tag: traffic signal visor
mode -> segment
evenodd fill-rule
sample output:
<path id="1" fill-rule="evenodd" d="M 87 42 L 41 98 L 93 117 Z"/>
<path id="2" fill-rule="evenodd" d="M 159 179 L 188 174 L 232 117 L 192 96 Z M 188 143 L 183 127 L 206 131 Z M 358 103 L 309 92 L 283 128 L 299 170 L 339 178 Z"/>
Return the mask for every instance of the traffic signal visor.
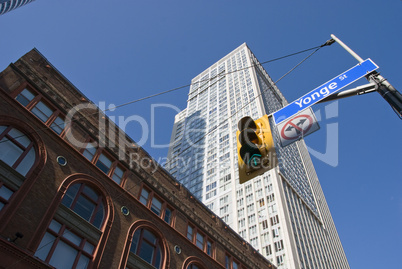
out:
<path id="1" fill-rule="evenodd" d="M 244 117 L 238 122 L 237 141 L 238 165 L 240 183 L 242 184 L 255 177 L 262 174 L 276 166 L 277 160 L 272 135 L 267 114 L 266 115 L 254 121 L 251 117 Z"/>

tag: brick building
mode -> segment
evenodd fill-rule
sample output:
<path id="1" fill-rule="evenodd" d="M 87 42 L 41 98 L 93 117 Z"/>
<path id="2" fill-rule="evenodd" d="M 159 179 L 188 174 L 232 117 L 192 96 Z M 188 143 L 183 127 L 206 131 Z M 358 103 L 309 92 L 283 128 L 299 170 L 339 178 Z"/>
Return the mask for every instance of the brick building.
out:
<path id="1" fill-rule="evenodd" d="M 270 263 L 201 203 L 185 188 L 154 162 L 149 155 L 116 126 L 37 51 L 35 48 L 0 73 L 0 268 L 171 268 L 175 269 L 248 268 L 274 268 Z"/>

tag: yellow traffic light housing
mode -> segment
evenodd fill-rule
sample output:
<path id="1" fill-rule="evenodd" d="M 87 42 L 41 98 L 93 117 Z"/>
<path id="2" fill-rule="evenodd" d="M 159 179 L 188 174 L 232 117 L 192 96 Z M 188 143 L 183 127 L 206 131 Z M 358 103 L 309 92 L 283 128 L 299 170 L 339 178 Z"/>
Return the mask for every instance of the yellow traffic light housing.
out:
<path id="1" fill-rule="evenodd" d="M 238 130 L 236 134 L 237 138 L 238 167 L 240 184 L 242 184 L 255 177 L 262 174 L 276 166 L 277 160 L 272 134 L 267 114 L 266 115 L 254 121 L 251 117 L 243 117 L 238 123 Z"/>

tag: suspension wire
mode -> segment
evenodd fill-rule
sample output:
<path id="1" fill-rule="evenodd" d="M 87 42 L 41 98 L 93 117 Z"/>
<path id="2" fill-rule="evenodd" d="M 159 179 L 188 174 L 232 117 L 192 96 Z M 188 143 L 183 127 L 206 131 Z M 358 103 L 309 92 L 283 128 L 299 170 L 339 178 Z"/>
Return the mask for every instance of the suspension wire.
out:
<path id="1" fill-rule="evenodd" d="M 75 122 L 83 118 L 92 116 L 96 115 L 101 112 L 106 112 L 111 110 L 113 111 L 117 108 L 123 107 L 128 105 L 162 95 L 189 87 L 195 84 L 204 82 L 208 82 L 215 79 L 218 75 L 222 77 L 232 73 L 238 72 L 246 69 L 251 68 L 256 66 L 256 64 L 252 64 L 252 65 L 222 74 L 218 74 L 217 76 L 207 79 L 198 81 L 194 84 L 192 83 L 174 88 L 166 91 L 161 92 L 151 95 L 134 100 L 112 107 L 109 106 L 109 108 L 92 113 L 88 115 L 82 115 L 82 117 L 78 117 L 71 119 L 71 122 Z M 323 45 L 318 46 L 303 50 L 283 56 L 266 61 L 260 63 L 261 65 L 269 63 L 293 56 L 312 50 L 321 48 Z M 33 130 L 36 132 L 44 131 L 52 128 L 49 126 L 45 126 L 47 127 L 40 128 Z M 13 138 L 16 139 L 26 136 L 28 134 L 24 134 Z M 58 124 L 54 124 L 54 126 L 61 127 L 65 122 Z M 0 144 L 4 142 L 8 142 L 10 140 L 6 139 L 5 141 L 0 141 Z"/>
<path id="2" fill-rule="evenodd" d="M 226 119 L 224 120 L 200 138 L 194 142 L 192 143 L 194 144 L 189 146 L 179 153 L 177 157 L 190 148 L 195 144 L 196 144 L 206 137 L 206 136 L 210 134 L 222 125 L 228 121 L 239 112 L 258 98 L 264 93 L 262 91 L 260 94 L 255 97 L 250 101 L 247 103 L 242 107 L 236 111 Z M 322 46 L 318 47 L 316 47 L 316 50 L 309 55 L 291 69 L 276 81 L 271 85 L 268 86 L 270 87 L 266 90 L 271 90 L 278 82 L 288 75 L 304 62 L 319 50 Z M 172 161 L 176 159 L 176 157 L 166 162 L 165 166 Z"/>
<path id="3" fill-rule="evenodd" d="M 298 52 L 267 61 L 244 68 L 227 73 L 227 74 L 237 72 L 255 66 L 264 64 L 278 60 L 298 54 L 304 52 L 315 49 L 315 51 L 313 52 L 294 67 L 279 79 L 271 85 L 269 85 L 269 89 L 273 89 L 273 85 L 276 85 L 282 79 L 289 74 L 302 63 L 309 58 L 314 54 L 322 47 L 326 45 L 326 44 L 319 46 Z M 193 85 L 191 84 L 179 87 L 163 92 L 139 99 L 132 101 L 110 108 L 106 109 L 100 112 L 103 112 L 127 105 L 150 98 L 187 87 Z M 225 122 L 231 118 L 257 98 L 263 94 L 261 93 L 251 101 L 238 110 L 211 130 L 198 140 L 194 143 L 198 143 L 200 141 L 213 131 L 214 131 L 219 127 Z M 18 260 L 14 263 L 7 268 L 10 268 L 14 266 L 25 259 L 31 257 L 27 254 L 26 256 Z M 67 232 L 72 232 L 72 230 L 79 227 L 81 224 L 80 222 L 78 225 L 74 225 L 68 229 L 66 229 L 63 235 Z M 57 237 L 36 250 L 37 251 L 45 247 L 50 244 L 53 244 Z M 148 172 L 144 171 L 148 176 L 141 179 L 140 178 L 140 182 L 151 177 L 153 173 L 149 174 Z M 46 128 L 35 130 L 38 131 L 43 131 L 51 128 L 48 125 Z M 183 150 L 180 154 L 192 147 L 190 146 Z M 22 135 L 13 139 L 17 139 L 27 135 Z M 134 186 L 131 187 L 125 191 L 130 191 Z M 116 197 L 116 199 L 122 196 L 124 194 L 121 194 Z M 9 141 L 8 139 L 5 141 L 0 141 L 0 143 Z M 89 115 L 92 116 L 98 113 L 94 113 Z M 73 119 L 71 120 L 79 120 L 77 119 Z M 206 80 L 208 81 L 212 79 Z M 196 82 L 198 83 L 202 81 Z"/>
<path id="4" fill-rule="evenodd" d="M 219 76 L 219 77 L 223 77 L 227 75 L 247 69 L 251 68 L 256 66 L 258 64 L 253 64 L 249 66 L 248 66 L 228 72 L 221 74 L 219 74 L 213 77 L 195 82 L 194 84 L 192 83 L 185 85 L 169 90 L 152 95 L 135 100 L 131 101 L 103 110 L 101 111 L 104 112 L 118 108 L 135 103 L 141 101 L 154 97 L 168 93 L 185 88 L 204 82 L 209 82 L 215 79 Z M 287 58 L 299 54 L 316 49 L 318 50 L 318 49 L 322 47 L 322 45 L 300 51 L 290 54 L 259 63 L 262 65 Z"/>

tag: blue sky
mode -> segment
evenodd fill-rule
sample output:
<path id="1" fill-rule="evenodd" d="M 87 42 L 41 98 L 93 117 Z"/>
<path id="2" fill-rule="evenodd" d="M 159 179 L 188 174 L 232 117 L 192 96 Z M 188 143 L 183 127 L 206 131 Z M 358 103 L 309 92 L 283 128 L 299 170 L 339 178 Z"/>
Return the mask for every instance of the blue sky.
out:
<path id="1" fill-rule="evenodd" d="M 1 70 L 35 47 L 62 73 L 92 101 L 117 105 L 188 84 L 197 75 L 245 41 L 261 62 L 320 45 L 334 34 L 359 54 L 363 59 L 370 58 L 381 67 L 378 71 L 402 92 L 401 66 L 402 58 L 401 50 L 402 0 L 310 1 L 212 1 L 208 0 L 134 1 L 125 0 L 115 1 L 99 0 L 95 1 L 38 0 L 0 17 L 0 66 Z M 320 130 L 306 138 L 307 146 L 318 152 L 325 153 L 327 140 L 332 144 L 337 143 L 337 162 L 329 164 L 316 157 L 312 158 L 351 268 L 400 268 L 399 258 L 402 247 L 402 164 L 401 121 L 378 93 L 344 99 L 332 104 L 337 110 L 336 117 L 328 118 L 324 112 L 328 104 L 314 105 L 314 109 L 322 118 Z M 357 61 L 337 44 L 319 50 L 307 61 L 279 82 L 278 86 L 288 101 L 292 101 L 355 65 Z M 152 121 L 152 107 L 154 112 L 154 142 L 159 145 L 169 143 L 175 110 L 186 108 L 187 88 L 122 107 L 107 114 L 111 116 L 126 116 L 137 115 L 148 123 Z M 264 65 L 274 82 L 309 54 L 307 53 Z M 157 160 L 166 156 L 167 148 L 152 148 L 150 134 L 144 148 Z M 132 123 L 126 131 L 135 141 L 142 137 L 143 132 L 141 124 Z M 331 125 L 337 127 L 336 135 L 327 128 Z M 363 79 L 353 85 L 357 86 L 368 83 Z M 155 104 L 169 104 L 170 108 L 166 106 L 155 108 Z"/>

